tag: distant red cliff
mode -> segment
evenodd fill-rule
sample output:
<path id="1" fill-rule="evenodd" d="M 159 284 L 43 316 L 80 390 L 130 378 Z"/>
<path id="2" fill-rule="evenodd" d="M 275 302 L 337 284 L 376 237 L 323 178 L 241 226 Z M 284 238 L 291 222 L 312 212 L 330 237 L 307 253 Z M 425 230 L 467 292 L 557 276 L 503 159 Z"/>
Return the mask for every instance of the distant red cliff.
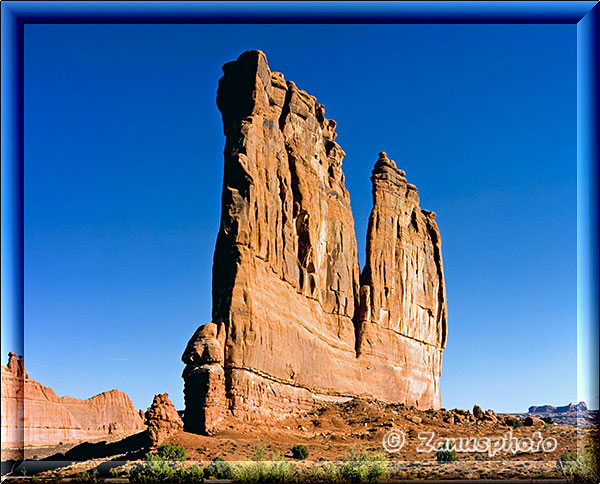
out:
<path id="1" fill-rule="evenodd" d="M 2 365 L 1 370 L 2 385 L 1 406 L 1 436 L 3 448 L 12 448 L 22 446 L 32 446 L 55 445 L 61 442 L 74 442 L 96 438 L 112 434 L 137 432 L 146 429 L 142 419 L 129 397 L 119 390 L 112 390 L 84 400 L 66 396 L 61 398 L 51 389 L 28 377 L 24 367 L 22 357 L 10 352 L 8 366 Z"/>

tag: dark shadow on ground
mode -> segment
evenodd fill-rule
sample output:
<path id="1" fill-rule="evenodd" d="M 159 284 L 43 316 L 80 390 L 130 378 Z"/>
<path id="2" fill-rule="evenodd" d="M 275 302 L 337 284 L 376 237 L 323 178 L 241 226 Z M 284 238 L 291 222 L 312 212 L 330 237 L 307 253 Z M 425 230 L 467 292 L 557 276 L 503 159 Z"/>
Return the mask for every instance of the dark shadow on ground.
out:
<path id="1" fill-rule="evenodd" d="M 58 453 L 40 460 L 26 460 L 15 466 L 12 472 L 13 475 L 34 475 L 42 472 L 59 469 L 77 462 L 81 462 L 93 459 L 107 458 L 115 456 L 111 463 L 107 462 L 99 465 L 97 469 L 100 473 L 107 472 L 112 468 L 132 460 L 141 459 L 150 450 L 151 442 L 147 432 L 143 431 L 118 441 L 109 443 L 105 441 L 94 443 L 84 442 L 72 448 L 65 453 Z M 2 467 L 4 472 L 5 463 L 3 462 Z M 7 467 L 15 465 L 6 463 Z"/>

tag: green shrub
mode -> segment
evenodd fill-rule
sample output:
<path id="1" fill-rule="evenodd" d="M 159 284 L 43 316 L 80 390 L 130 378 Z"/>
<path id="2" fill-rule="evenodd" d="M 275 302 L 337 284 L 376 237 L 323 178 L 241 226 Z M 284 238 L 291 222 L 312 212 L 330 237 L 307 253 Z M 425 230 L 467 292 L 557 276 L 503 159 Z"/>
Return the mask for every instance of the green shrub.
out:
<path id="1" fill-rule="evenodd" d="M 552 417 L 548 416 L 544 417 L 541 419 L 547 424 L 552 424 L 554 423 Z"/>
<path id="2" fill-rule="evenodd" d="M 231 465 L 222 457 L 218 456 L 205 468 L 204 473 L 207 477 L 214 477 L 218 479 L 231 479 Z"/>
<path id="3" fill-rule="evenodd" d="M 274 460 L 271 464 L 268 470 L 268 482 L 279 483 L 283 483 L 292 482 L 296 468 L 295 464 L 286 461 L 282 459 L 280 460 Z"/>
<path id="4" fill-rule="evenodd" d="M 99 482 L 99 474 L 98 470 L 94 470 L 92 471 L 88 471 L 80 472 L 77 476 L 77 480 L 78 482 L 87 483 L 92 483 Z"/>
<path id="5" fill-rule="evenodd" d="M 138 464 L 129 471 L 129 478 L 130 482 L 139 483 L 166 482 L 174 481 L 176 472 L 174 467 L 164 460 L 154 460 L 151 458 L 142 464 Z"/>
<path id="6" fill-rule="evenodd" d="M 568 482 L 579 483 L 599 483 L 599 479 L 598 468 L 599 464 L 598 459 L 598 447 L 596 443 L 592 442 L 579 451 L 567 451 L 561 455 L 557 462 L 557 466 L 566 478 Z"/>
<path id="7" fill-rule="evenodd" d="M 439 449 L 436 454 L 436 458 L 438 462 L 454 462 L 458 460 L 455 448 L 447 445 Z"/>
<path id="8" fill-rule="evenodd" d="M 262 461 L 252 461 L 248 462 L 239 462 L 232 466 L 231 473 L 231 479 L 235 482 L 250 484 L 266 482 L 268 477 L 267 472 L 267 465 Z"/>
<path id="9" fill-rule="evenodd" d="M 339 471 L 340 479 L 345 482 L 362 483 L 368 482 L 370 483 L 377 482 L 383 478 L 387 472 L 387 458 L 382 455 L 372 455 L 367 451 L 358 451 L 355 449 L 351 449 L 347 456 L 343 458 Z"/>
<path id="10" fill-rule="evenodd" d="M 267 448 L 264 443 L 263 445 L 262 443 L 254 446 L 253 451 L 253 460 L 258 461 L 263 461 L 267 454 Z"/>
<path id="11" fill-rule="evenodd" d="M 162 460 L 177 461 L 185 461 L 186 453 L 186 449 L 181 446 L 175 446 L 165 443 L 160 445 L 157 449 L 157 454 Z"/>
<path id="12" fill-rule="evenodd" d="M 182 482 L 186 483 L 193 482 L 202 482 L 204 475 L 203 471 L 198 465 L 194 464 L 186 468 L 180 467 L 176 472 L 176 477 L 178 482 Z"/>
<path id="13" fill-rule="evenodd" d="M 510 419 L 507 422 L 508 425 L 515 429 L 522 427 L 523 427 L 523 422 L 518 418 L 514 417 Z"/>
<path id="14" fill-rule="evenodd" d="M 293 459 L 301 460 L 305 460 L 308 456 L 309 455 L 308 450 L 306 446 L 301 444 L 296 444 L 298 445 L 294 445 L 291 449 Z"/>
<path id="15" fill-rule="evenodd" d="M 231 472 L 230 477 L 235 482 L 248 484 L 265 483 L 278 483 L 297 482 L 296 468 L 295 464 L 285 461 L 278 456 L 275 461 L 269 462 L 261 460 L 243 462 L 239 462 L 231 466 Z"/>
<path id="16" fill-rule="evenodd" d="M 203 471 L 197 466 L 192 466 L 187 469 L 184 468 L 182 463 L 185 459 L 186 451 L 184 447 L 163 444 L 158 447 L 156 452 L 150 452 L 146 454 L 144 463 L 137 465 L 129 470 L 129 478 L 131 482 L 145 483 L 154 482 L 197 482 L 202 480 L 203 476 Z"/>
<path id="17" fill-rule="evenodd" d="M 318 471 L 318 478 L 317 482 L 321 482 L 336 483 L 340 482 L 340 471 L 338 466 L 331 462 L 325 462 Z"/>

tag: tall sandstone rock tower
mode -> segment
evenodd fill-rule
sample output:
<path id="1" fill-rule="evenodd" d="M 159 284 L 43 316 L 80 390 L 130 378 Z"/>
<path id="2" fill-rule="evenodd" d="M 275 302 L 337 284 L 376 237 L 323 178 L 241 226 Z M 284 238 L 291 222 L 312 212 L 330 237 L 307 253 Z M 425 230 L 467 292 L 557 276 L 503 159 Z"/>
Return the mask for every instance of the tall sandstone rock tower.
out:
<path id="1" fill-rule="evenodd" d="M 360 276 L 353 216 L 341 166 L 345 154 L 336 141 L 335 122 L 325 118 L 324 106 L 268 66 L 264 53 L 250 50 L 223 67 L 224 75 L 219 82 L 217 104 L 222 114 L 226 139 L 221 221 L 214 257 L 212 322 L 199 327 L 184 352 L 185 430 L 207 434 L 218 430 L 229 416 L 242 419 L 277 419 L 312 407 L 317 403 L 341 401 L 358 396 L 411 404 L 424 408 L 440 406 L 439 378 L 446 331 L 446 305 L 439 231 L 434 221 L 435 214 L 420 209 L 416 187 L 407 183 L 403 172 L 382 152 L 373 171 L 373 210 L 369 222 L 366 266 Z"/>

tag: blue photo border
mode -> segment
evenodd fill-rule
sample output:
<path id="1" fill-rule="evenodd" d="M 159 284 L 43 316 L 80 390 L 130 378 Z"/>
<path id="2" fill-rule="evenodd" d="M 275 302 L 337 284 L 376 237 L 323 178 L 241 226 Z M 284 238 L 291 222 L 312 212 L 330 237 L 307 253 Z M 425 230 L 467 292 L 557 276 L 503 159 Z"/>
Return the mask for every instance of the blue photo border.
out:
<path id="1" fill-rule="evenodd" d="M 332 23 L 395 23 L 430 24 L 434 23 L 523 24 L 577 24 L 577 228 L 578 390 L 585 388 L 598 398 L 598 291 L 598 166 L 599 154 L 598 13 L 598 1 L 484 1 L 322 2 L 306 1 L 284 2 L 259 1 L 255 2 L 167 1 L 8 1 L 1 2 L 1 286 L 2 326 L 11 328 L 17 337 L 13 343 L 14 351 L 24 354 L 23 223 L 24 190 L 23 81 L 23 57 L 24 25 L 30 23 Z"/>

